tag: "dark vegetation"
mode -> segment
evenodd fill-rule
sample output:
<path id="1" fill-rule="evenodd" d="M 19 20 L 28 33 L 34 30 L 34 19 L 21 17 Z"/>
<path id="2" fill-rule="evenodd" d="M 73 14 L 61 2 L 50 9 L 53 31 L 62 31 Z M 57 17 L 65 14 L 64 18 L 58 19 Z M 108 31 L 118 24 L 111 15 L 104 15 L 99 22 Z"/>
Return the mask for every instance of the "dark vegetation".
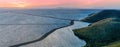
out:
<path id="1" fill-rule="evenodd" d="M 87 43 L 88 44 L 84 47 L 111 47 L 115 45 L 118 47 L 120 47 L 120 17 L 119 19 L 120 15 L 120 11 L 116 10 L 106 10 L 102 11 L 99 13 L 93 15 L 88 19 L 84 22 L 90 22 L 91 23 L 88 27 L 80 28 L 82 29 L 77 29 L 73 30 L 75 35 L 81 39 L 85 40 Z M 116 43 L 113 42 L 117 42 L 117 46 Z"/>
<path id="2" fill-rule="evenodd" d="M 89 16 L 84 19 L 82 19 L 82 21 L 92 23 L 99 21 L 103 19 L 110 18 L 120 18 L 120 11 L 118 10 L 104 10 L 102 11 L 97 13 L 93 13 L 89 15 Z"/>

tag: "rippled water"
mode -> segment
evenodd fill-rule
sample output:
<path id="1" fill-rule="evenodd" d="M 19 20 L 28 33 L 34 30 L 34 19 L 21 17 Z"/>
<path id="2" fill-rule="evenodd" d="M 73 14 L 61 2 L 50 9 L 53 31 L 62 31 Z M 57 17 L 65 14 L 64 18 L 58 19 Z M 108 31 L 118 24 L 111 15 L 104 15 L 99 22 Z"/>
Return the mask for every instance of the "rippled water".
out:
<path id="1" fill-rule="evenodd" d="M 99 10 L 92 10 L 86 9 L 88 10 L 80 9 L 29 9 L 27 10 L 23 10 L 11 11 L 12 12 L 26 14 L 36 16 L 43 16 L 54 17 L 59 18 L 70 19 L 77 20 L 81 18 L 88 16 L 87 15 L 95 12 Z"/>
<path id="2" fill-rule="evenodd" d="M 33 43 L 26 45 L 20 46 L 23 47 L 82 47 L 86 45 L 86 42 L 85 41 L 80 39 L 75 36 L 72 30 L 74 29 L 81 28 L 87 26 L 88 26 L 89 23 L 81 22 L 76 21 L 74 22 L 75 24 L 74 25 L 62 28 L 59 29 L 55 31 L 43 40 L 41 41 L 39 41 L 35 43 Z"/>
<path id="3" fill-rule="evenodd" d="M 56 10 L 16 10 L 12 11 L 14 10 L 10 11 L 12 10 L 7 11 L 7 10 L 2 12 L 1 10 L 0 15 L 0 39 L 1 37 L 0 42 L 0 46 L 3 47 L 9 47 L 9 46 L 18 44 L 31 41 L 38 39 L 42 36 L 48 32 L 49 32 L 54 29 L 69 25 L 70 25 L 70 23 L 71 21 L 69 20 L 79 20 L 85 17 L 89 14 L 95 12 L 95 10 L 75 10 L 77 9 L 73 10 L 58 10 L 54 9 Z M 58 33 L 59 32 L 53 32 L 56 34 L 48 36 L 49 37 L 51 37 L 55 35 L 55 37 L 55 39 L 57 34 L 58 36 L 62 35 L 64 36 L 63 32 L 64 34 L 65 32 L 63 31 L 67 30 L 66 34 L 67 33 L 70 35 L 67 35 L 66 36 L 66 40 L 70 38 L 74 39 L 75 37 L 73 33 L 68 33 L 70 32 L 66 29 L 62 29 L 64 30 L 60 30 L 62 31 Z M 41 42 L 41 43 L 45 45 L 45 44 L 49 46 L 50 45 L 52 45 L 52 47 L 56 47 L 54 46 L 55 42 L 57 47 L 58 45 L 59 47 L 59 43 L 57 43 L 58 41 L 50 40 L 53 39 L 54 37 L 52 38 L 47 39 L 49 38 L 47 38 Z M 72 44 L 77 43 L 78 39 L 77 39 L 73 41 L 70 41 L 72 40 L 66 41 L 64 40 L 63 44 L 65 44 L 66 44 L 66 46 L 67 47 L 68 43 L 67 45 L 67 42 L 71 43 L 69 45 Z M 79 23 L 75 22 L 74 27 L 71 28 L 74 29 L 72 28 L 77 28 L 82 27 L 87 25 L 81 24 L 79 26 Z M 63 39 L 62 41 L 62 38 L 65 39 L 61 36 L 62 37 L 57 38 L 61 40 L 62 43 Z M 67 39 L 67 36 L 68 36 L 71 35 L 74 37 L 72 38 L 73 37 L 68 37 Z M 75 45 L 71 46 L 73 47 Z M 61 42 L 60 45 L 61 44 L 62 44 Z M 50 43 L 51 42 L 53 43 Z M 64 46 L 65 46 L 65 45 L 63 45 Z"/>

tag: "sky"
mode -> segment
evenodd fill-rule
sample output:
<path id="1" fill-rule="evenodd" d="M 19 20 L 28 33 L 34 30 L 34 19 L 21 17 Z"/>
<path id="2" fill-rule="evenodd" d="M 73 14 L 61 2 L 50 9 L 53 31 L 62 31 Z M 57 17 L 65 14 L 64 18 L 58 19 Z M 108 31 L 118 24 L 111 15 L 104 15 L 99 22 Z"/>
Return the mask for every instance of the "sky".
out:
<path id="1" fill-rule="evenodd" d="M 100 9 L 104 8 L 115 9 L 119 9 L 120 8 L 119 4 L 120 6 L 120 0 L 0 0 L 0 7 L 3 8 L 92 8 L 96 9 L 96 8 Z"/>

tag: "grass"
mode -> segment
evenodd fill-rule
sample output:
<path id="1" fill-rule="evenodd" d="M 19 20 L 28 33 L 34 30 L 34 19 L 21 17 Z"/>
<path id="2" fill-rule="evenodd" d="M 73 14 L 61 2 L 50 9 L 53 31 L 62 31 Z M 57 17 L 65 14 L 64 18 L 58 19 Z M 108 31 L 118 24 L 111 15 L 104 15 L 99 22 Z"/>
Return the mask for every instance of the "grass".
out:
<path id="1" fill-rule="evenodd" d="M 110 18 L 114 18 L 112 17 L 119 18 L 120 18 L 120 11 L 118 10 L 103 10 L 103 11 L 96 13 L 91 14 L 87 17 L 81 20 L 82 21 L 92 23 L 97 22 L 103 19 Z"/>
<path id="2" fill-rule="evenodd" d="M 105 47 L 120 47 L 120 41 L 115 41 L 117 42 L 114 42 L 106 46 L 102 46 Z"/>
<path id="3" fill-rule="evenodd" d="M 119 23 L 120 19 L 112 18 L 108 18 L 103 20 L 102 20 L 92 24 L 87 27 L 81 29 L 77 29 L 73 30 L 75 35 L 80 38 L 86 41 L 87 43 L 88 44 L 84 47 L 100 47 L 105 46 L 113 42 L 120 40 L 120 27 L 119 29 L 120 25 L 120 21 Z"/>

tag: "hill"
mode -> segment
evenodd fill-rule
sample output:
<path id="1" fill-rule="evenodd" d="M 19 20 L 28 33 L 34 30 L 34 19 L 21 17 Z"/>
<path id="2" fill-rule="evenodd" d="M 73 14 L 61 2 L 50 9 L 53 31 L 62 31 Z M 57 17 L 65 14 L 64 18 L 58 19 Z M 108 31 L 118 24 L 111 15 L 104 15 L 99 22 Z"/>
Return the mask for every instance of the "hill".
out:
<path id="1" fill-rule="evenodd" d="M 120 47 L 120 41 L 115 41 L 117 42 L 114 42 L 106 46 L 102 46 L 105 47 Z"/>
<path id="2" fill-rule="evenodd" d="M 120 18 L 120 11 L 118 10 L 103 10 L 103 11 L 96 13 L 91 14 L 87 17 L 81 20 L 82 21 L 90 23 L 93 23 L 99 21 L 103 19 L 110 18 Z"/>
<path id="3" fill-rule="evenodd" d="M 104 19 L 97 22 L 93 23 L 89 26 L 81 29 L 77 29 L 73 30 L 75 35 L 80 38 L 86 41 L 87 43 L 86 47 L 98 47 L 105 46 L 113 42 L 120 40 L 120 34 L 119 36 L 120 32 L 120 28 L 119 30 L 120 24 L 120 19 L 118 18 L 106 18 L 108 19 Z"/>

